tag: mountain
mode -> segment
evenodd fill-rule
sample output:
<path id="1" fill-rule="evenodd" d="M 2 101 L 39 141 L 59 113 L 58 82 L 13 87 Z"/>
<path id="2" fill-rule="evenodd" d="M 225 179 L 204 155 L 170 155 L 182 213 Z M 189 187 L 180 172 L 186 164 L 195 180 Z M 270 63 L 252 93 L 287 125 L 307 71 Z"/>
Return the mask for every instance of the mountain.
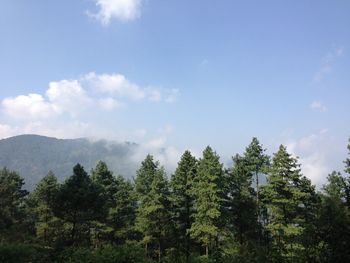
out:
<path id="1" fill-rule="evenodd" d="M 105 140 L 93 141 L 84 138 L 78 139 L 59 139 L 35 135 L 21 135 L 0 140 L 0 167 L 6 167 L 11 170 L 17 171 L 25 180 L 25 188 L 31 190 L 37 182 L 51 170 L 54 172 L 58 179 L 62 181 L 72 174 L 72 167 L 78 163 L 82 164 L 88 172 L 94 167 L 99 160 L 105 161 L 114 174 L 120 174 L 127 178 L 132 178 L 139 164 L 133 157 L 139 145 L 127 142 L 123 143 L 110 142 Z"/>

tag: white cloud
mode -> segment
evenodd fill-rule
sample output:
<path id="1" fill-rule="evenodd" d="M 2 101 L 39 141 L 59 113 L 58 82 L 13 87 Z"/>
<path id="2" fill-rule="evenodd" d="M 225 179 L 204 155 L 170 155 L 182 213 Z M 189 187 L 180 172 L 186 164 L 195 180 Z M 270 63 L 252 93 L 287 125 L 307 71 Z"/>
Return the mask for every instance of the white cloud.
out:
<path id="1" fill-rule="evenodd" d="M 139 163 L 145 158 L 147 154 L 152 154 L 156 160 L 160 161 L 160 164 L 164 166 L 168 175 L 174 172 L 175 169 L 183 151 L 181 151 L 175 147 L 171 146 L 166 146 L 166 140 L 167 140 L 165 136 L 160 136 L 162 137 L 154 138 L 139 145 L 139 148 L 135 151 L 133 156 L 131 158 L 135 163 Z"/>
<path id="2" fill-rule="evenodd" d="M 98 105 L 101 109 L 111 111 L 123 107 L 125 104 L 126 100 L 138 101 L 144 99 L 154 102 L 175 102 L 178 93 L 178 89 L 148 88 L 142 88 L 129 80 L 123 74 L 103 74 L 99 75 L 93 72 L 77 79 L 54 81 L 50 82 L 45 95 L 35 94 L 22 95 L 15 97 L 4 98 L 1 103 L 3 113 L 12 118 L 26 120 L 40 120 L 52 118 L 67 113 L 74 118 L 78 117 L 81 113 L 87 110 L 91 105 Z"/>
<path id="3" fill-rule="evenodd" d="M 150 86 L 143 88 L 129 80 L 125 76 L 121 74 L 96 74 L 94 71 L 85 75 L 80 81 L 90 88 L 96 92 L 105 93 L 118 98 L 128 99 L 136 101 L 144 99 L 154 102 L 159 102 L 163 101 L 169 103 L 176 101 L 179 91 L 178 89 L 167 89 Z"/>
<path id="4" fill-rule="evenodd" d="M 98 13 L 94 14 L 87 13 L 91 16 L 96 19 L 102 23 L 102 25 L 108 25 L 112 19 L 112 18 L 116 18 L 124 22 L 133 20 L 139 18 L 141 14 L 141 8 L 142 0 L 94 0 L 96 3 L 96 5 L 99 9 Z"/>
<path id="5" fill-rule="evenodd" d="M 123 130 L 114 119 L 107 123 L 102 123 L 98 118 L 110 110 L 112 114 L 129 103 L 135 103 L 142 100 L 150 103 L 174 101 L 178 91 L 158 88 L 141 87 L 129 80 L 123 74 L 103 74 L 89 73 L 78 78 L 69 80 L 62 80 L 49 82 L 47 90 L 40 94 L 31 94 L 5 98 L 0 101 L 0 115 L 4 123 L 0 123 L 0 139 L 20 134 L 36 134 L 61 138 L 72 138 L 85 137 L 98 139 L 103 138 L 111 140 L 139 142 L 142 146 L 140 151 L 142 154 L 148 152 L 154 153 L 161 158 L 170 162 L 174 150 L 169 150 L 165 147 L 166 137 L 172 130 L 171 126 L 167 125 L 158 132 L 158 138 L 150 139 L 148 132 L 143 128 L 136 127 L 128 130 Z M 125 106 L 125 110 L 130 109 Z"/>
<path id="6" fill-rule="evenodd" d="M 17 128 L 11 127 L 10 125 L 4 124 L 0 124 L 0 139 L 7 138 L 18 134 Z"/>
<path id="7" fill-rule="evenodd" d="M 41 95 L 39 94 L 30 94 L 28 95 L 22 95 L 12 98 L 5 98 L 2 102 L 2 107 L 4 112 L 9 116 L 16 119 L 42 119 L 49 118 L 58 114 L 58 110 Z"/>
<path id="8" fill-rule="evenodd" d="M 87 81 L 87 84 L 96 90 L 100 91 L 100 92 L 112 94 L 123 98 L 128 98 L 134 100 L 139 100 L 145 98 L 145 93 L 138 85 L 133 83 L 127 79 L 124 75 L 118 74 L 104 74 L 98 75 L 92 72 L 84 76 L 84 80 Z"/>
<path id="9" fill-rule="evenodd" d="M 35 134 L 47 136 L 51 137 L 64 138 L 68 139 L 69 138 L 78 138 L 82 137 L 91 136 L 93 131 L 96 132 L 91 125 L 87 123 L 75 120 L 73 121 L 53 122 L 41 121 L 27 122 L 20 130 L 22 134 Z"/>
<path id="10" fill-rule="evenodd" d="M 123 106 L 123 104 L 112 98 L 103 98 L 98 100 L 98 103 L 102 109 L 109 111 L 113 110 L 117 108 L 119 108 Z"/>
<path id="11" fill-rule="evenodd" d="M 46 93 L 47 96 L 53 107 L 56 111 L 61 113 L 66 112 L 70 113 L 72 116 L 76 116 L 82 111 L 91 103 L 91 99 L 87 96 L 85 91 L 77 80 L 63 80 L 56 82 L 49 82 L 49 88 Z"/>
<path id="12" fill-rule="evenodd" d="M 343 55 L 344 51 L 343 47 L 338 47 L 334 49 L 322 58 L 321 65 L 320 69 L 315 73 L 313 81 L 316 82 L 320 82 L 328 75 L 332 72 L 334 64 L 337 59 Z"/>
<path id="13" fill-rule="evenodd" d="M 310 104 L 310 108 L 314 111 L 322 112 L 326 112 L 327 111 L 327 107 L 323 105 L 320 101 L 314 101 Z"/>

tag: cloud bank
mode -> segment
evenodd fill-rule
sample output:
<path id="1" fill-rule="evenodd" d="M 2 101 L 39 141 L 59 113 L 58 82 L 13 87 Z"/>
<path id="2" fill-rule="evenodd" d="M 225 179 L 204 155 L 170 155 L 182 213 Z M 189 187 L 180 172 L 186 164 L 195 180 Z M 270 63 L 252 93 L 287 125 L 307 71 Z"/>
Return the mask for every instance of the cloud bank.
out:
<path id="1" fill-rule="evenodd" d="M 141 138 L 139 132 L 128 131 L 124 132 L 120 129 L 116 132 L 101 125 L 96 125 L 96 115 L 101 116 L 109 112 L 115 114 L 131 105 L 143 103 L 142 105 L 147 107 L 147 104 L 162 103 L 166 104 L 174 102 L 178 94 L 178 89 L 170 89 L 160 88 L 153 86 L 147 86 L 143 87 L 135 83 L 120 73 L 106 74 L 98 74 L 93 71 L 76 79 L 66 79 L 49 82 L 47 90 L 42 94 L 32 93 L 9 97 L 2 99 L 0 103 L 0 115 L 2 120 L 0 123 L 0 138 L 4 138 L 23 133 L 32 133 L 63 138 L 86 137 L 108 138 L 118 140 L 137 140 Z M 95 117 L 90 117 L 91 113 L 95 115 Z M 137 130 L 144 130 L 142 127 Z"/>
<path id="2" fill-rule="evenodd" d="M 138 104 L 138 110 L 153 104 L 164 104 L 160 107 L 165 107 L 170 103 L 175 102 L 178 95 L 178 89 L 167 89 L 151 85 L 141 86 L 120 73 L 106 74 L 99 74 L 91 72 L 75 79 L 66 79 L 49 82 L 46 91 L 41 94 L 35 93 L 25 94 L 4 98 L 0 102 L 0 139 L 22 134 L 36 134 L 60 138 L 76 138 L 85 137 L 95 139 L 103 138 L 118 142 L 129 141 L 140 143 L 140 147 L 132 158 L 139 163 L 149 152 L 154 155 L 168 171 L 173 171 L 180 156 L 181 152 L 174 147 L 166 145 L 167 138 L 172 131 L 172 125 L 166 124 L 151 132 L 142 127 L 125 130 L 112 120 L 115 114 L 124 114 L 121 112 Z M 108 118 L 113 124 L 99 122 L 99 118 L 109 113 Z"/>

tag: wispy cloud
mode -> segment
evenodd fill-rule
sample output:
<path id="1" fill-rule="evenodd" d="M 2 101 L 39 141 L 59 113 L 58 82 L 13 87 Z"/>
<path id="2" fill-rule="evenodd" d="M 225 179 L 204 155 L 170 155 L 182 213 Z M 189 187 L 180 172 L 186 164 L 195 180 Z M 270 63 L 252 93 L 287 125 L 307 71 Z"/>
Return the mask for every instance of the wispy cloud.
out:
<path id="1" fill-rule="evenodd" d="M 124 22 L 134 20 L 140 17 L 141 13 L 142 0 L 94 0 L 96 5 L 99 9 L 97 13 L 92 13 L 88 11 L 87 14 L 92 17 L 98 20 L 101 24 L 105 26 L 109 25 L 112 19 L 115 18 L 119 20 Z"/>
<path id="2" fill-rule="evenodd" d="M 320 101 L 313 101 L 310 105 L 310 109 L 312 109 L 314 111 L 321 112 L 325 112 L 327 111 L 327 107 L 323 105 Z"/>
<path id="3" fill-rule="evenodd" d="M 200 67 L 203 68 L 207 67 L 209 64 L 209 60 L 205 59 L 203 59 L 199 64 Z"/>
<path id="4" fill-rule="evenodd" d="M 343 47 L 337 47 L 331 51 L 322 58 L 321 65 L 319 69 L 314 75 L 313 81 L 316 82 L 320 82 L 328 75 L 332 72 L 334 65 L 335 61 L 340 57 L 343 55 L 344 51 Z"/>

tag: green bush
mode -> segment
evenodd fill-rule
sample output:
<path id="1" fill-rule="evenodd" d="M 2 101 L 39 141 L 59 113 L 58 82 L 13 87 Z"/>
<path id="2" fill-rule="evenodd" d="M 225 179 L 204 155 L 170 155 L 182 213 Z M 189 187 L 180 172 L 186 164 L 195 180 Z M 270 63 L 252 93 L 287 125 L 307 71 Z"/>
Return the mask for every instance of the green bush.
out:
<path id="1" fill-rule="evenodd" d="M 39 263 L 50 262 L 50 256 L 51 252 L 50 249 L 41 247 L 39 246 L 23 244 L 0 244 L 0 263 L 28 263 L 32 262 Z"/>
<path id="2" fill-rule="evenodd" d="M 146 259 L 142 249 L 140 247 L 132 245 L 116 247 L 112 246 L 106 246 L 97 250 L 93 250 L 86 248 L 71 247 L 64 250 L 59 254 L 56 260 L 57 263 L 113 263 L 144 263 L 151 262 Z"/>

